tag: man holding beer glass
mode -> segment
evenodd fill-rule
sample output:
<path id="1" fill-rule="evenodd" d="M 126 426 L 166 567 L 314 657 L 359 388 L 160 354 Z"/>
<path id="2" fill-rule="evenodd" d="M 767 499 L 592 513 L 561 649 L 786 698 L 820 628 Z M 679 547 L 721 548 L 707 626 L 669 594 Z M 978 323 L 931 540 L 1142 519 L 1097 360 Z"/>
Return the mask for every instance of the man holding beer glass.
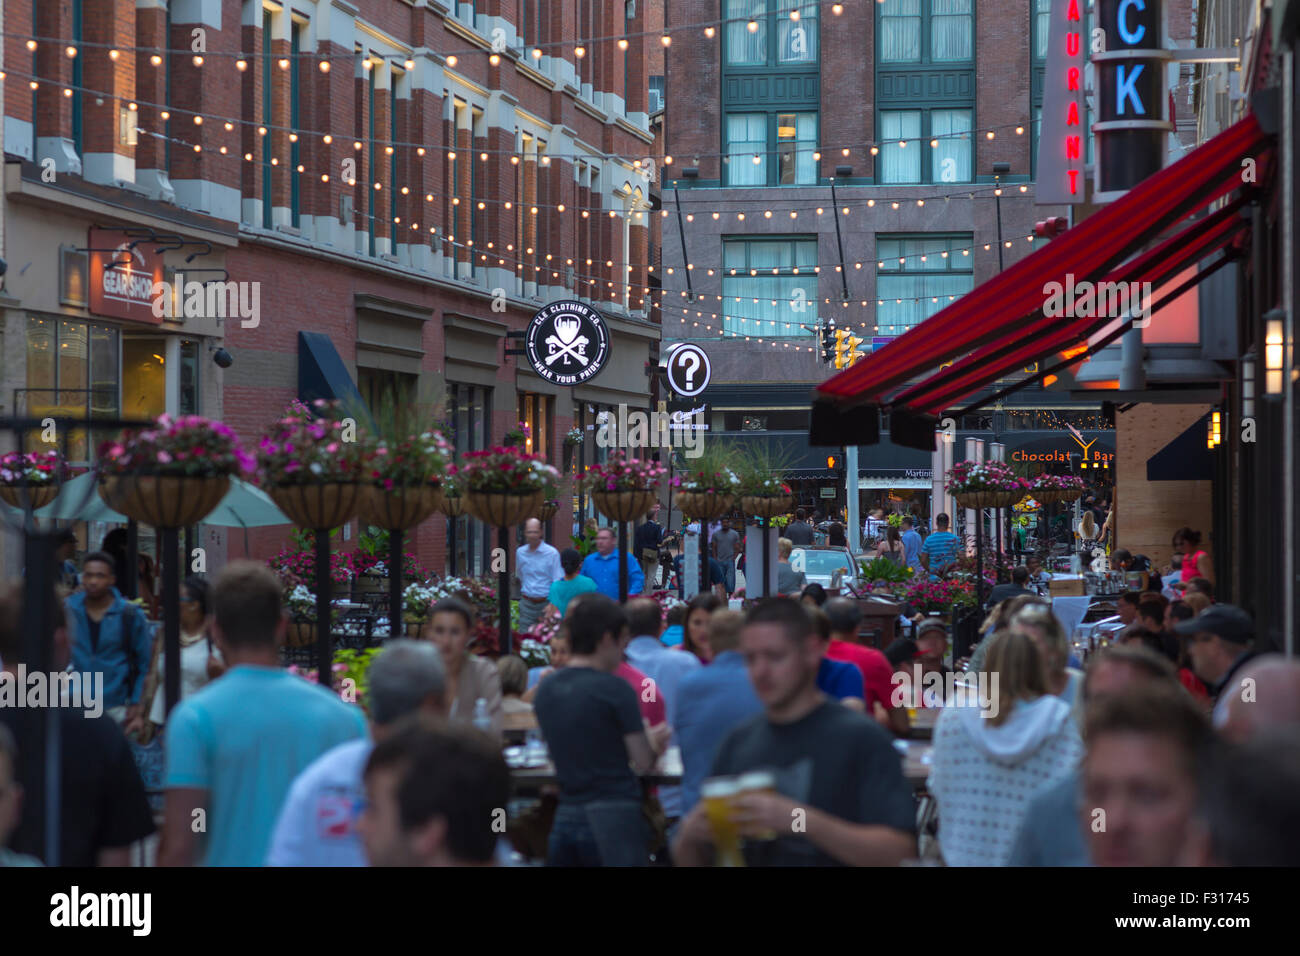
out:
<path id="1" fill-rule="evenodd" d="M 712 766 L 714 776 L 701 787 L 701 802 L 687 815 L 672 849 L 677 865 L 895 865 L 915 854 L 915 802 L 888 734 L 873 721 L 825 697 L 815 685 L 822 652 L 809 614 L 794 600 L 782 597 L 763 601 L 750 610 L 741 634 L 740 650 L 764 712 L 733 730 L 722 743 Z"/>

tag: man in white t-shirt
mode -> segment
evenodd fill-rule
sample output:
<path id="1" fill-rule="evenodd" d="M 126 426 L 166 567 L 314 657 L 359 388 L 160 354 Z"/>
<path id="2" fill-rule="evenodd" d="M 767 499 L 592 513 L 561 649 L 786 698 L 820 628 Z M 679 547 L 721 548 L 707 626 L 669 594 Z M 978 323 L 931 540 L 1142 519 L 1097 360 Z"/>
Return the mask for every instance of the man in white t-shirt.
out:
<path id="1" fill-rule="evenodd" d="M 349 741 L 326 752 L 302 771 L 292 784 L 278 817 L 265 863 L 270 866 L 364 866 L 368 863 L 355 826 L 365 797 L 363 771 L 376 742 L 383 739 L 401 719 L 418 712 L 446 717 L 446 672 L 439 652 L 432 643 L 407 639 L 390 640 L 368 670 L 371 738 Z"/>

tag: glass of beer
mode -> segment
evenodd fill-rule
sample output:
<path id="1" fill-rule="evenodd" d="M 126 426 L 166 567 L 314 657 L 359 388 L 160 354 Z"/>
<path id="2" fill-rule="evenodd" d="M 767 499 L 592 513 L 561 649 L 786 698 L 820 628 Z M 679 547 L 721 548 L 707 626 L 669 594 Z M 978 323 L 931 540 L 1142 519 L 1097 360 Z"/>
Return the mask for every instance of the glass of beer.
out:
<path id="1" fill-rule="evenodd" d="M 770 771 L 750 771 L 738 777 L 738 786 L 740 794 L 761 793 L 776 794 L 776 774 Z M 749 835 L 746 839 L 761 840 L 774 840 L 778 837 L 775 830 L 768 829 Z"/>
<path id="2" fill-rule="evenodd" d="M 706 779 L 701 786 L 701 796 L 705 806 L 705 811 L 711 826 L 718 855 L 719 865 L 731 867 L 745 865 L 741 854 L 738 830 L 733 820 L 731 800 L 740 792 L 739 781 L 731 776 Z"/>

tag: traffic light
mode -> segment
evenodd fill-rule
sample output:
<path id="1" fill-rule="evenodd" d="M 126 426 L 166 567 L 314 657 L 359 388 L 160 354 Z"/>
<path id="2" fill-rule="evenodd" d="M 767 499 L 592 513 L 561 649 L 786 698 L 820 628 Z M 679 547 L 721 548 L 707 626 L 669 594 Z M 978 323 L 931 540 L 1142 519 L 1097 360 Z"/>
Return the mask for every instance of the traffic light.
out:
<path id="1" fill-rule="evenodd" d="M 819 324 L 819 328 L 821 351 L 821 356 L 822 362 L 828 365 L 832 364 L 834 357 L 833 325 L 828 322 Z"/>
<path id="2" fill-rule="evenodd" d="M 1048 219 L 1036 222 L 1034 229 L 1035 236 L 1050 239 L 1063 233 L 1068 227 L 1068 221 L 1063 217 L 1049 217 Z"/>
<path id="3" fill-rule="evenodd" d="M 839 369 L 847 368 L 856 362 L 863 355 L 856 350 L 863 340 L 853 335 L 851 331 L 846 329 L 834 331 L 835 342 L 834 349 L 834 368 Z"/>

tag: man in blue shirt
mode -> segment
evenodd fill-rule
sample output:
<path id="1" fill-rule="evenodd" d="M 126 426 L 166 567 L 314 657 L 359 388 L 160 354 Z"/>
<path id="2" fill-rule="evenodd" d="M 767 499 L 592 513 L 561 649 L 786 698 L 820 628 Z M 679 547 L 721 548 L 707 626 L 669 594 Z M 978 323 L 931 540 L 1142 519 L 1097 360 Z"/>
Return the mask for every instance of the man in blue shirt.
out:
<path id="1" fill-rule="evenodd" d="M 950 517 L 945 513 L 939 513 L 935 519 L 936 530 L 925 540 L 920 553 L 921 564 L 935 577 L 944 568 L 956 559 L 958 540 L 956 536 L 949 532 Z"/>
<path id="2" fill-rule="evenodd" d="M 818 642 L 822 656 L 816 679 L 816 686 L 823 693 L 860 712 L 865 712 L 865 691 L 863 674 L 854 663 L 830 659 L 828 655 L 831 633 L 831 621 L 821 609 L 809 611 L 814 623 L 813 639 Z"/>
<path id="3" fill-rule="evenodd" d="M 738 650 L 740 631 L 744 618 L 739 611 L 717 610 L 710 621 L 710 644 L 714 656 L 709 666 L 695 669 L 681 677 L 676 689 L 673 724 L 683 760 L 682 803 L 683 813 L 687 812 L 699 802 L 701 784 L 709 775 L 718 747 L 731 730 L 757 715 L 763 708 L 749 678 L 744 659 Z"/>
<path id="4" fill-rule="evenodd" d="M 625 649 L 625 659 L 652 680 L 653 691 L 664 702 L 667 720 L 670 727 L 675 727 L 679 685 L 682 678 L 703 667 L 697 655 L 671 650 L 659 640 L 663 625 L 659 603 L 647 597 L 628 602 L 627 609 L 629 632 L 634 636 Z M 681 788 L 664 786 L 659 789 L 659 798 L 666 817 L 671 821 L 681 816 L 683 812 Z M 675 731 L 670 739 L 670 744 L 681 745 Z"/>
<path id="5" fill-rule="evenodd" d="M 596 552 L 588 555 L 582 564 L 582 573 L 594 581 L 598 591 L 615 601 L 619 601 L 619 571 L 615 545 L 615 533 L 610 527 L 601 527 L 596 534 Z M 639 564 L 625 551 L 620 554 L 628 569 L 628 598 L 639 595 L 643 589 L 644 576 Z"/>
<path id="6" fill-rule="evenodd" d="M 165 833 L 158 865 L 260 866 L 265 862 L 279 811 L 296 777 L 321 755 L 340 744 L 366 736 L 366 723 L 361 709 L 343 702 L 330 690 L 288 673 L 280 665 L 277 643 L 285 631 L 281 584 L 263 563 L 238 560 L 224 567 L 213 588 L 213 636 L 229 668 L 224 675 L 183 700 L 173 711 L 166 726 Z M 204 820 L 201 837 L 195 822 Z"/>
<path id="7" fill-rule="evenodd" d="M 92 552 L 83 563 L 82 580 L 85 589 L 67 598 L 66 607 L 72 626 L 72 671 L 79 673 L 103 672 L 102 705 L 111 717 L 129 730 L 142 719 L 139 701 L 152 658 L 152 629 L 143 612 L 124 598 L 116 589 L 115 564 L 110 556 L 102 552 Z"/>
<path id="8" fill-rule="evenodd" d="M 921 567 L 920 560 L 920 555 L 923 544 L 922 536 L 915 530 L 915 520 L 910 516 L 904 516 L 901 521 L 902 532 L 900 538 L 905 551 L 905 565 L 915 570 Z"/>

